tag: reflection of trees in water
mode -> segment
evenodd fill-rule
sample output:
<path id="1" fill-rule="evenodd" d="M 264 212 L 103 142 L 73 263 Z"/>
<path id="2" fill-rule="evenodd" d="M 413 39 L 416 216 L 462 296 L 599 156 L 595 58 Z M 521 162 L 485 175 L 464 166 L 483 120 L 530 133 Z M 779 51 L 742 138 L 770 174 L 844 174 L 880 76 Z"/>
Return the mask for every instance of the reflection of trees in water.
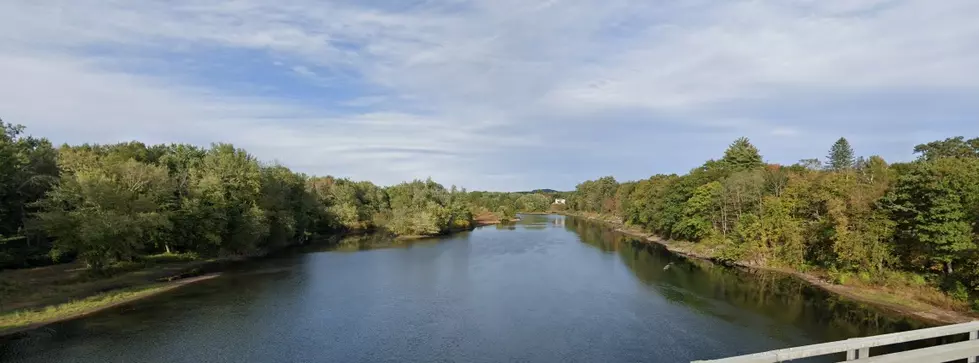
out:
<path id="1" fill-rule="evenodd" d="M 613 230 L 607 226 L 581 219 L 567 218 L 566 229 L 579 235 L 582 242 L 606 252 L 615 252 L 639 280 L 657 290 L 664 298 L 707 314 L 731 321 L 736 320 L 747 311 L 772 319 L 780 323 L 797 327 L 821 340 L 833 340 L 920 328 L 926 325 L 880 312 L 861 304 L 849 301 L 815 287 L 800 279 L 774 272 L 725 267 L 704 260 L 683 258 L 673 254 L 660 245 L 651 244 Z"/>
<path id="2" fill-rule="evenodd" d="M 320 243 L 315 243 L 308 246 L 301 251 L 303 253 L 322 251 L 360 251 L 385 248 L 410 248 L 414 246 L 432 245 L 444 242 L 450 240 L 465 240 L 469 239 L 471 233 L 467 231 L 465 232 L 459 232 L 444 236 L 439 236 L 416 239 L 399 239 L 395 236 L 388 233 L 381 232 L 347 236 L 336 241 L 327 241 Z"/>
<path id="3" fill-rule="evenodd" d="M 602 225 L 585 220 L 571 217 L 567 217 L 564 225 L 566 230 L 575 232 L 584 243 L 591 246 L 596 247 L 605 252 L 617 251 L 617 245 L 623 241 L 627 236 L 624 235 Z"/>

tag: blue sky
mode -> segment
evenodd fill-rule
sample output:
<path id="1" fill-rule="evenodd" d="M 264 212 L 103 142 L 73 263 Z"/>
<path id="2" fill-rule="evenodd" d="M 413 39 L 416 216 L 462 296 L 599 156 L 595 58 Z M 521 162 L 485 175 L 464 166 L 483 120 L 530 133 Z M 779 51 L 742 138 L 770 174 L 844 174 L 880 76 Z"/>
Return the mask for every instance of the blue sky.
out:
<path id="1" fill-rule="evenodd" d="M 911 160 L 913 145 L 955 135 L 979 136 L 979 2 L 971 0 L 788 0 L 784 1 L 514 0 L 319 1 L 315 0 L 194 0 L 150 1 L 96 0 L 48 1 L 10 0 L 0 3 L 0 117 L 59 143 L 139 141 L 196 143 L 231 142 L 268 161 L 277 161 L 299 172 L 364 179 L 387 185 L 420 177 L 482 190 L 570 189 L 580 181 L 610 174 L 624 181 L 660 173 L 682 173 L 720 155 L 735 137 L 749 136 L 768 161 L 788 164 L 804 158 L 823 157 L 834 140 L 845 135 L 860 155 L 878 154 L 890 161 Z"/>

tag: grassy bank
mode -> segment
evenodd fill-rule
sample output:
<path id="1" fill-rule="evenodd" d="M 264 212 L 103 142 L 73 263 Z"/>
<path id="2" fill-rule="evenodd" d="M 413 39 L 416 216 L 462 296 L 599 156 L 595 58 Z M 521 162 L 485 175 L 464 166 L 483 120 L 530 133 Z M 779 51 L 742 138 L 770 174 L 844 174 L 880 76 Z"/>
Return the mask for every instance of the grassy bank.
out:
<path id="1" fill-rule="evenodd" d="M 739 262 L 733 264 L 740 267 L 773 271 L 788 274 L 801 279 L 826 291 L 897 314 L 914 318 L 925 322 L 944 324 L 965 322 L 975 320 L 979 315 L 971 311 L 967 303 L 953 299 L 934 287 L 902 277 L 896 277 L 885 283 L 876 283 L 855 276 L 843 279 L 828 271 L 816 269 L 804 272 L 793 269 L 768 266 Z M 715 249 L 707 245 L 681 241 L 669 241 L 634 226 L 625 225 L 618 217 L 585 213 L 570 213 L 566 212 L 561 214 L 584 218 L 610 225 L 618 231 L 641 239 L 647 242 L 660 244 L 672 252 L 683 256 L 720 262 Z"/>
<path id="2" fill-rule="evenodd" d="M 68 263 L 43 267 L 0 271 L 0 336 L 38 327 L 54 322 L 73 318 L 167 291 L 187 284 L 216 276 L 216 274 L 202 275 L 222 270 L 225 265 L 239 262 L 244 258 L 210 259 L 200 259 L 193 255 L 180 255 L 167 254 L 145 257 L 135 262 L 119 263 L 100 273 L 95 273 L 79 262 Z"/>
<path id="3" fill-rule="evenodd" d="M 0 337 L 59 321 L 75 318 L 157 294 L 191 283 L 214 277 L 229 266 L 265 256 L 264 254 L 216 259 L 202 259 L 193 254 L 163 254 L 151 256 L 145 256 L 134 262 L 118 263 L 99 273 L 95 273 L 80 262 L 76 262 L 26 269 L 0 270 Z M 317 244 L 334 245 L 345 237 L 370 234 L 368 231 L 353 231 L 336 235 Z M 500 221 L 485 218 L 476 221 L 475 226 L 496 224 Z M 428 238 L 433 236 L 402 236 L 397 240 L 406 240 Z"/>
<path id="4" fill-rule="evenodd" d="M 212 274 L 168 282 L 115 290 L 98 294 L 82 299 L 36 309 L 24 309 L 11 311 L 0 314 L 0 336 L 7 335 L 35 328 L 59 321 L 76 318 L 150 296 L 168 291 L 187 284 L 212 278 L 218 275 Z"/>
<path id="5" fill-rule="evenodd" d="M 0 314 L 16 310 L 31 309 L 59 304 L 82 299 L 102 293 L 120 289 L 146 286 L 183 277 L 189 277 L 193 272 L 206 270 L 209 266 L 223 262 L 218 260 L 203 260 L 191 255 L 158 255 L 148 257 L 136 262 L 119 263 L 100 273 L 93 272 L 80 262 L 75 262 L 28 269 L 20 269 L 0 271 Z"/>

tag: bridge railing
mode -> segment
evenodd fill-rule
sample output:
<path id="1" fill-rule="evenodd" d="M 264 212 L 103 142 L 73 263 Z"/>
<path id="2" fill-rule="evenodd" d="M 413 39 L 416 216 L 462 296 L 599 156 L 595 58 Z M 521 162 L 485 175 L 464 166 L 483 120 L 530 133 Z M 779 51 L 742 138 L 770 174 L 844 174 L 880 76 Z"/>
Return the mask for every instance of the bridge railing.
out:
<path id="1" fill-rule="evenodd" d="M 846 353 L 846 362 L 855 360 L 868 363 L 897 362 L 945 362 L 965 359 L 970 363 L 976 363 L 979 355 L 979 320 L 973 322 L 874 336 L 797 347 L 714 360 L 694 361 L 702 363 L 768 363 L 785 362 L 799 359 Z M 870 357 L 870 348 L 922 340 L 962 335 L 969 333 L 968 340 Z"/>

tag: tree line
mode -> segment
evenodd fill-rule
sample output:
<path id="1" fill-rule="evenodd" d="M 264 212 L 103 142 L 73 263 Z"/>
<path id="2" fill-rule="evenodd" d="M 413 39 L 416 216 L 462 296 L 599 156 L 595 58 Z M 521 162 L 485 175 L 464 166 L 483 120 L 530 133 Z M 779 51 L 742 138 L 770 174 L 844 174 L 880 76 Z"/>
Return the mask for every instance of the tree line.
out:
<path id="1" fill-rule="evenodd" d="M 386 187 L 367 182 L 329 176 L 317 177 L 294 172 L 281 165 L 261 162 L 245 150 L 221 142 L 205 148 L 186 144 L 154 145 L 132 142 L 109 145 L 63 145 L 55 148 L 47 139 L 24 135 L 24 127 L 0 122 L 0 268 L 28 267 L 78 259 L 97 271 L 116 263 L 158 253 L 192 253 L 201 256 L 251 255 L 344 232 L 381 230 L 397 235 L 434 235 L 472 228 L 478 215 L 501 220 L 513 219 L 517 212 L 543 212 L 551 206 L 551 196 L 538 193 L 467 192 L 454 186 L 446 188 L 428 178 Z"/>
<path id="2" fill-rule="evenodd" d="M 979 139 L 956 137 L 915 146 L 914 151 L 918 158 L 911 162 L 889 164 L 879 156 L 857 157 L 848 141 L 842 137 L 831 147 L 825 160 L 807 159 L 792 165 L 778 165 L 764 162 L 759 150 L 744 137 L 734 141 L 719 160 L 711 160 L 683 175 L 656 175 L 644 180 L 619 183 L 611 176 L 580 183 L 568 201 L 569 210 L 620 216 L 625 223 L 645 229 L 667 239 L 696 242 L 721 259 L 805 270 L 821 268 L 842 279 L 852 275 L 872 283 L 901 275 L 918 283 L 933 283 L 957 299 L 967 300 L 979 290 Z"/>

